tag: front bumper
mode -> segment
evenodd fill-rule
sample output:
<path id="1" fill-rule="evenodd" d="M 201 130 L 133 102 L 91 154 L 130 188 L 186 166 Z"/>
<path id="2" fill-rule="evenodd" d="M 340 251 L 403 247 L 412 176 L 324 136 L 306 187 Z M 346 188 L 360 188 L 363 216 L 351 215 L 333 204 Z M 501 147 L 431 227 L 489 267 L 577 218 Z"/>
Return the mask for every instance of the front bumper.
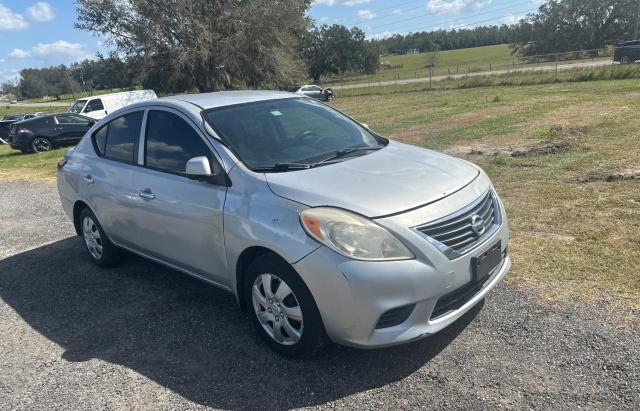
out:
<path id="1" fill-rule="evenodd" d="M 448 258 L 433 245 L 409 228 L 424 221 L 425 213 L 432 213 L 433 218 L 446 215 L 461 205 L 468 204 L 488 188 L 487 183 L 479 182 L 448 198 L 446 203 L 427 206 L 430 210 L 418 210 L 377 221 L 403 240 L 416 256 L 414 260 L 383 262 L 356 261 L 341 256 L 325 247 L 321 247 L 294 265 L 313 295 L 320 311 L 328 335 L 335 343 L 362 348 L 373 348 L 389 346 L 407 342 L 434 334 L 457 320 L 484 298 L 507 274 L 511 266 L 511 259 L 506 255 L 508 242 L 508 229 L 506 216 L 501 201 L 502 225 L 472 251 L 454 260 Z M 452 310 L 432 318 L 432 314 L 440 298 L 472 283 L 471 259 L 485 252 L 500 241 L 505 258 L 474 292 Z M 388 311 L 410 306 L 410 314 L 399 324 L 381 328 L 379 322 Z"/>

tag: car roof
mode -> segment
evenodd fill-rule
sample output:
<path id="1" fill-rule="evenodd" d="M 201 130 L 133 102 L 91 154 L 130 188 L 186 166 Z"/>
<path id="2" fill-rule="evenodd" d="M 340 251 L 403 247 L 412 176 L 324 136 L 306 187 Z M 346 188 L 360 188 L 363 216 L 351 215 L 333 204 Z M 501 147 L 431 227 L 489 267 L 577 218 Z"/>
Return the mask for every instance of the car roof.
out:
<path id="1" fill-rule="evenodd" d="M 228 91 L 198 94 L 189 94 L 166 97 L 154 101 L 155 103 L 165 101 L 170 102 L 175 100 L 190 103 L 202 109 L 207 109 L 254 102 L 288 98 L 300 98 L 300 96 L 294 93 L 275 91 L 261 91 L 248 90 L 244 91 Z"/>

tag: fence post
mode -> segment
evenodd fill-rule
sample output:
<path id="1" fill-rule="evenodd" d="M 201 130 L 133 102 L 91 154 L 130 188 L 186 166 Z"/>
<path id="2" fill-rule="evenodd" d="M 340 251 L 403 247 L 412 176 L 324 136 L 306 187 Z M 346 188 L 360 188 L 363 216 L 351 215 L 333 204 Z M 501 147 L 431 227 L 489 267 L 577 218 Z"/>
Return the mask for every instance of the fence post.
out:
<path id="1" fill-rule="evenodd" d="M 433 68 L 430 68 L 429 75 L 429 89 L 433 88 L 432 87 L 432 82 Z"/>
<path id="2" fill-rule="evenodd" d="M 448 75 L 450 76 L 451 75 L 451 71 L 449 67 L 448 69 Z"/>
<path id="3" fill-rule="evenodd" d="M 492 63 L 490 63 L 490 72 L 492 72 Z"/>

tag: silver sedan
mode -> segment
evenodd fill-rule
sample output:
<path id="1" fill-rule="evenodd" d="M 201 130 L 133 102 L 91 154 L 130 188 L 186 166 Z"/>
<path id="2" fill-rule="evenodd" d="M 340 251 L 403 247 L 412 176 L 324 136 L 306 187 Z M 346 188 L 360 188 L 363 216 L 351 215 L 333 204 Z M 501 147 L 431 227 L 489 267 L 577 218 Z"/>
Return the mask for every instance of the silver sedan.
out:
<path id="1" fill-rule="evenodd" d="M 473 164 L 443 154 L 385 139 L 352 119 L 315 100 L 290 93 L 244 91 L 170 97 L 132 105 L 110 114 L 93 127 L 59 164 L 58 185 L 62 205 L 85 244 L 89 257 L 100 266 L 116 265 L 124 249 L 173 268 L 233 293 L 240 307 L 249 312 L 259 334 L 275 351 L 295 358 L 313 355 L 328 341 L 363 348 L 391 346 L 428 336 L 450 325 L 482 299 L 509 271 L 507 216 L 503 205 L 486 174 Z"/>

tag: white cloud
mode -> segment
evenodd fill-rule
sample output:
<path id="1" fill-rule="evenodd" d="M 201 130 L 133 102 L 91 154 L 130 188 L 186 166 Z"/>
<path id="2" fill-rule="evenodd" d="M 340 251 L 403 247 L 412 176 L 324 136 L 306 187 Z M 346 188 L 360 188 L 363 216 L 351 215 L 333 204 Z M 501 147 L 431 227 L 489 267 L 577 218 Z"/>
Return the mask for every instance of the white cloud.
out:
<path id="1" fill-rule="evenodd" d="M 29 23 L 22 15 L 15 13 L 10 9 L 4 5 L 0 4 L 0 31 L 16 31 L 25 29 L 29 27 Z"/>
<path id="2" fill-rule="evenodd" d="M 359 18 L 366 20 L 368 20 L 372 19 L 376 17 L 376 14 L 369 10 L 359 10 L 357 14 Z"/>
<path id="3" fill-rule="evenodd" d="M 356 5 L 370 3 L 371 0 L 346 0 L 348 1 L 343 1 L 340 3 L 346 6 L 354 6 Z"/>
<path id="4" fill-rule="evenodd" d="M 465 10 L 472 9 L 480 9 L 492 3 L 492 0 L 429 0 L 427 4 L 427 10 L 440 14 L 458 13 Z"/>
<path id="5" fill-rule="evenodd" d="M 509 25 L 513 25 L 518 23 L 527 16 L 525 15 L 514 15 L 510 14 L 506 16 L 502 19 L 502 23 Z"/>
<path id="6" fill-rule="evenodd" d="M 11 58 L 16 59 L 21 59 L 30 57 L 31 55 L 28 51 L 21 49 L 16 48 L 11 51 L 8 56 Z"/>
<path id="7" fill-rule="evenodd" d="M 402 14 L 402 10 L 398 9 L 395 10 L 394 9 L 392 13 L 395 15 L 400 15 Z"/>
<path id="8" fill-rule="evenodd" d="M 55 19 L 55 15 L 52 8 L 50 4 L 45 2 L 39 2 L 34 5 L 26 9 L 26 13 L 29 18 L 34 21 L 41 22 L 46 22 L 51 21 Z"/>
<path id="9" fill-rule="evenodd" d="M 52 43 L 39 43 L 31 49 L 35 54 L 42 55 L 48 55 L 55 54 L 60 55 L 75 56 L 79 56 L 87 53 L 86 52 L 85 48 L 82 44 L 76 43 L 71 43 L 67 41 L 63 40 L 59 40 Z"/>

